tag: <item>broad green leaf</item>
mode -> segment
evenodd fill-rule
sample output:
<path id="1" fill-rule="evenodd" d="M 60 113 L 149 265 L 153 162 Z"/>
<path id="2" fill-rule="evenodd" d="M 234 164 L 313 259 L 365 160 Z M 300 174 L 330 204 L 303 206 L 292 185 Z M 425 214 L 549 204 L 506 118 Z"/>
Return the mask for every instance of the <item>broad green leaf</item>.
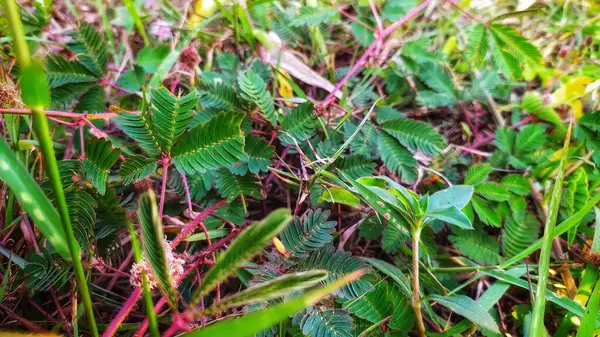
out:
<path id="1" fill-rule="evenodd" d="M 493 318 L 482 305 L 468 297 L 463 295 L 453 296 L 448 296 L 432 295 L 430 299 L 452 310 L 456 313 L 485 328 L 494 332 L 499 333 L 500 331 L 497 324 Z"/>
<path id="2" fill-rule="evenodd" d="M 265 282 L 254 285 L 242 291 L 225 298 L 208 308 L 202 312 L 202 316 L 211 315 L 225 311 L 234 307 L 239 307 L 256 303 L 263 302 L 288 295 L 295 291 L 302 290 L 316 285 L 327 278 L 328 272 L 321 270 L 311 270 L 313 271 L 298 272 L 286 274 Z"/>
<path id="3" fill-rule="evenodd" d="M 28 172 L 22 163 L 11 149 L 5 139 L 0 139 L 0 177 L 10 188 L 15 194 L 21 205 L 39 229 L 42 234 L 47 238 L 57 252 L 67 261 L 71 261 L 71 256 L 59 214 L 48 199 L 42 190 Z"/>
<path id="4" fill-rule="evenodd" d="M 473 229 L 471 222 L 467 216 L 459 209 L 454 206 L 449 207 L 444 209 L 438 209 L 431 211 L 426 214 L 427 217 L 449 223 L 457 226 L 464 229 Z"/>
<path id="5" fill-rule="evenodd" d="M 358 207 L 360 204 L 360 199 L 350 192 L 345 189 L 336 187 L 326 188 L 323 192 L 318 202 L 323 202 L 323 201 L 341 204 L 346 205 L 352 207 Z"/>
<path id="6" fill-rule="evenodd" d="M 460 210 L 466 206 L 470 200 L 473 193 L 473 187 L 466 185 L 456 185 L 437 192 L 432 195 L 429 199 L 428 207 L 427 212 L 429 213 L 434 212 L 438 210 L 446 209 L 452 206 Z"/>
<path id="7" fill-rule="evenodd" d="M 158 281 L 160 289 L 165 295 L 173 309 L 177 306 L 177 301 L 176 294 L 167 256 L 162 223 L 159 215 L 154 192 L 150 190 L 140 197 L 138 209 L 138 216 L 140 223 L 141 229 L 143 253 L 154 275 Z"/>
<path id="8" fill-rule="evenodd" d="M 235 336 L 238 337 L 249 337 L 272 326 L 280 321 L 285 319 L 302 309 L 315 303 L 328 294 L 335 291 L 339 288 L 359 278 L 363 275 L 363 271 L 358 271 L 345 276 L 319 289 L 310 292 L 302 296 L 262 310 L 250 313 L 240 318 L 230 318 L 211 325 L 205 328 L 190 333 L 184 336 L 191 337 Z"/>
<path id="9" fill-rule="evenodd" d="M 201 298 L 209 292 L 220 282 L 226 278 L 236 269 L 257 253 L 261 249 L 268 244 L 271 239 L 285 228 L 292 218 L 288 209 L 280 209 L 272 212 L 263 220 L 255 223 L 251 225 L 238 236 L 231 244 L 226 252 L 217 260 L 213 266 L 203 278 L 201 285 L 196 289 L 192 298 L 192 303 L 198 304 Z"/>

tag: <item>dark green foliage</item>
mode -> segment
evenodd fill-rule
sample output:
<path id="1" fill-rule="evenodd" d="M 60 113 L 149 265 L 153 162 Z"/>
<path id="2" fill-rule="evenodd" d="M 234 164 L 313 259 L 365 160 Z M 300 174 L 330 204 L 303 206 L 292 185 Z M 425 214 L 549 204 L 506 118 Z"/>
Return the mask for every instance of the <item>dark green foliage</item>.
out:
<path id="1" fill-rule="evenodd" d="M 316 117 L 313 113 L 313 104 L 309 102 L 306 102 L 301 104 L 286 115 L 281 124 L 280 140 L 285 144 L 293 144 L 294 141 L 300 143 L 313 135 L 316 123 Z"/>
<path id="2" fill-rule="evenodd" d="M 60 288 L 66 284 L 72 276 L 72 271 L 70 266 L 61 261 L 58 255 L 49 249 L 43 249 L 40 254 L 32 253 L 27 257 L 27 263 L 24 270 L 28 288 L 35 291 L 48 291 L 51 287 Z"/>
<path id="3" fill-rule="evenodd" d="M 337 309 L 327 309 L 323 310 L 311 307 L 302 312 L 295 315 L 293 319 L 294 324 L 299 325 L 300 328 L 305 336 L 318 337 L 351 337 L 352 325 L 352 318 L 346 311 Z"/>
<path id="4" fill-rule="evenodd" d="M 137 181 L 143 179 L 147 177 L 156 171 L 158 164 L 156 160 L 151 158 L 147 158 L 141 155 L 133 155 L 126 158 L 125 162 L 123 162 L 119 171 L 119 175 L 121 176 L 124 185 L 128 185 Z"/>
<path id="5" fill-rule="evenodd" d="M 238 76 L 238 84 L 242 91 L 242 97 L 249 101 L 254 103 L 260 110 L 262 116 L 274 126 L 277 124 L 277 116 L 275 111 L 273 99 L 267 89 L 266 84 L 260 76 L 251 70 L 250 70 L 245 73 L 240 72 Z"/>
<path id="6" fill-rule="evenodd" d="M 492 265 L 498 263 L 500 259 L 498 242 L 492 237 L 483 232 L 481 229 L 477 230 L 457 230 L 449 238 L 455 248 L 459 250 L 462 254 L 479 263 Z"/>
<path id="7" fill-rule="evenodd" d="M 254 175 L 248 174 L 241 176 L 232 173 L 225 169 L 221 169 L 217 176 L 216 186 L 220 194 L 229 200 L 241 197 L 243 201 L 248 196 L 262 201 L 263 197 L 260 191 L 261 185 Z"/>
<path id="8" fill-rule="evenodd" d="M 300 261 L 300 270 L 322 269 L 329 272 L 328 282 L 334 281 L 342 276 L 361 269 L 368 269 L 368 265 L 363 262 L 349 253 L 340 251 L 333 251 L 327 248 L 323 248 L 310 254 L 308 258 Z M 343 287 L 339 295 L 344 298 L 349 299 L 358 297 L 371 286 L 369 282 L 362 280 L 358 280 L 348 285 Z"/>
<path id="9" fill-rule="evenodd" d="M 184 135 L 181 139 L 174 147 L 172 153 L 172 157 L 177 168 L 189 174 L 196 172 L 204 173 L 203 172 L 229 166 L 241 160 L 246 160 L 247 156 L 244 151 L 245 143 L 245 138 L 240 128 L 245 115 L 226 112 L 218 115 L 214 117 L 209 121 L 196 127 Z"/>
<path id="10" fill-rule="evenodd" d="M 315 210 L 310 210 L 303 218 L 295 217 L 293 221 L 281 234 L 281 240 L 289 253 L 296 257 L 303 258 L 307 258 L 310 252 L 320 249 L 332 241 L 332 235 L 335 229 L 336 221 L 326 221 L 330 214 L 330 211 L 324 211 L 320 209 Z"/>
<path id="11" fill-rule="evenodd" d="M 86 156 L 82 164 L 82 171 L 102 196 L 106 191 L 106 186 L 110 169 L 118 159 L 120 154 L 120 150 L 112 148 L 111 142 L 102 138 L 94 138 L 86 143 Z"/>
<path id="12" fill-rule="evenodd" d="M 152 96 L 150 104 L 150 112 L 152 120 L 152 125 L 161 151 L 165 153 L 169 153 L 174 143 L 183 133 L 186 129 L 194 113 L 193 109 L 195 108 L 197 101 L 195 93 L 190 93 L 184 96 L 180 94 L 176 96 L 172 95 L 165 87 L 161 87 L 152 91 Z"/>
<path id="13" fill-rule="evenodd" d="M 231 167 L 231 171 L 237 174 L 244 175 L 249 171 L 254 174 L 258 174 L 260 172 L 267 172 L 272 163 L 272 159 L 274 155 L 275 149 L 272 145 L 269 144 L 261 138 L 253 135 L 247 135 L 245 139 L 245 151 L 247 155 L 247 161 L 238 163 L 235 166 Z"/>
<path id="14" fill-rule="evenodd" d="M 517 220 L 508 217 L 505 221 L 504 227 L 502 231 L 502 249 L 504 256 L 511 257 L 522 251 L 523 249 L 527 247 L 538 238 L 540 231 L 540 225 L 536 219 L 528 213 L 524 218 Z"/>

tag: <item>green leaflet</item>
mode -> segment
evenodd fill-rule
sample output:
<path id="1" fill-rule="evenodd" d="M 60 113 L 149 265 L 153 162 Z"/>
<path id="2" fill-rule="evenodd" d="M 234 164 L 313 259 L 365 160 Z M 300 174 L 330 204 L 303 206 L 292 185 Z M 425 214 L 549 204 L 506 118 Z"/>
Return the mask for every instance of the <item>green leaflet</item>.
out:
<path id="1" fill-rule="evenodd" d="M 304 336 L 327 337 L 351 337 L 353 336 L 351 332 L 353 324 L 353 319 L 347 311 L 338 309 L 327 309 L 315 307 L 310 307 L 305 310 L 294 315 L 292 322 L 299 327 Z"/>
<path id="2" fill-rule="evenodd" d="M 151 158 L 147 158 L 142 155 L 132 155 L 127 158 L 120 167 L 119 174 L 121 176 L 124 185 L 128 185 L 145 178 L 155 172 L 157 168 L 158 164 L 156 159 Z"/>
<path id="3" fill-rule="evenodd" d="M 25 210 L 37 226 L 42 234 L 46 237 L 59 254 L 67 261 L 71 261 L 71 255 L 67 243 L 66 238 L 59 215 L 44 193 L 27 171 L 25 167 L 10 148 L 5 139 L 0 139 L 0 177 L 11 189 Z"/>
<path id="4" fill-rule="evenodd" d="M 107 49 L 102 36 L 101 36 L 93 25 L 87 22 L 80 22 L 77 29 L 68 33 L 73 39 L 67 43 L 67 47 L 74 52 L 78 54 L 77 58 L 89 71 L 99 77 L 103 75 L 106 70 L 108 59 Z"/>
<path id="5" fill-rule="evenodd" d="M 283 275 L 272 280 L 254 285 L 242 291 L 221 300 L 202 312 L 202 316 L 210 315 L 225 311 L 230 308 L 243 306 L 266 301 L 288 295 L 295 291 L 302 290 L 313 286 L 324 280 L 327 276 L 327 272 L 320 270 L 311 270 L 313 271 L 299 272 Z"/>
<path id="6" fill-rule="evenodd" d="M 281 233 L 280 237 L 283 244 L 291 255 L 301 258 L 307 258 L 310 252 L 320 249 L 333 240 L 332 235 L 335 231 L 336 221 L 326 221 L 330 214 L 330 211 L 324 211 L 320 209 L 310 210 L 304 218 L 295 217 L 292 223 Z"/>
<path id="7" fill-rule="evenodd" d="M 184 96 L 171 94 L 165 87 L 160 87 L 151 91 L 150 109 L 152 124 L 161 151 L 165 153 L 169 153 L 173 145 L 186 129 L 194 115 L 194 109 L 197 103 L 196 93 L 192 92 Z"/>
<path id="8" fill-rule="evenodd" d="M 172 154 L 173 161 L 179 170 L 192 174 L 197 171 L 202 173 L 208 170 L 214 170 L 223 167 L 228 167 L 241 160 L 246 160 L 247 156 L 244 151 L 245 143 L 245 138 L 243 133 L 240 128 L 242 122 L 245 116 L 237 113 L 225 112 L 214 117 L 205 124 L 201 124 L 184 135 L 178 143 L 173 147 Z"/>
<path id="9" fill-rule="evenodd" d="M 246 73 L 240 72 L 238 76 L 238 84 L 242 91 L 242 97 L 249 101 L 255 103 L 262 113 L 261 114 L 271 125 L 276 126 L 277 124 L 277 115 L 274 106 L 273 98 L 268 90 L 266 84 L 261 77 L 252 70 L 248 70 Z"/>
<path id="10" fill-rule="evenodd" d="M 223 280 L 237 268 L 258 252 L 262 248 L 276 235 L 285 228 L 291 219 L 290 211 L 287 209 L 280 209 L 270 213 L 264 220 L 253 224 L 239 235 L 231 244 L 228 249 L 216 262 L 203 279 L 201 285 L 196 289 L 192 298 L 192 303 L 198 304 L 201 298 L 214 288 L 219 282 Z"/>
<path id="11" fill-rule="evenodd" d="M 155 194 L 151 189 L 140 198 L 138 209 L 138 216 L 141 228 L 143 253 L 154 275 L 158 281 L 160 289 L 165 295 L 172 309 L 176 307 L 176 294 L 167 256 L 161 219 L 159 217 Z"/>
<path id="12" fill-rule="evenodd" d="M 85 151 L 86 156 L 82 164 L 82 170 L 101 195 L 104 195 L 106 191 L 106 186 L 108 179 L 108 174 L 110 169 L 120 156 L 121 150 L 112 148 L 111 142 L 103 138 L 92 138 L 86 142 Z"/>
<path id="13" fill-rule="evenodd" d="M 336 281 L 302 296 L 262 310 L 250 313 L 240 318 L 233 318 L 227 319 L 209 326 L 209 327 L 192 332 L 186 335 L 188 337 L 210 337 L 218 335 L 243 337 L 252 336 L 256 333 L 266 329 L 302 309 L 318 301 L 323 297 L 344 285 L 362 276 L 363 271 L 357 271 L 349 275 L 343 277 Z"/>
<path id="14" fill-rule="evenodd" d="M 380 127 L 386 132 L 398 140 L 400 143 L 414 151 L 419 150 L 429 155 L 434 155 L 439 153 L 445 146 L 445 139 L 432 127 L 429 124 L 412 120 L 405 118 L 385 122 Z"/>
<path id="15" fill-rule="evenodd" d="M 475 24 L 471 29 L 468 36 L 468 42 L 467 47 L 465 51 L 465 57 L 476 67 L 480 66 L 484 60 L 489 47 L 487 39 L 487 28 L 482 24 Z"/>

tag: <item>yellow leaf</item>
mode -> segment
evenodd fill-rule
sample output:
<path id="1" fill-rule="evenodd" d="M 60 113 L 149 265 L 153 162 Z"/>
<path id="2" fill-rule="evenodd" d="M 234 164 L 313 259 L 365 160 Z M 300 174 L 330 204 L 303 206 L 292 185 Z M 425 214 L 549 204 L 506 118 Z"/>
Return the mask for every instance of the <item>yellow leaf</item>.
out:
<path id="1" fill-rule="evenodd" d="M 292 81 L 290 76 L 289 73 L 282 69 L 279 69 L 279 72 L 277 73 L 278 89 L 279 95 L 284 98 L 292 98 L 293 96 L 293 89 L 289 82 L 290 81 Z"/>
<path id="2" fill-rule="evenodd" d="M 279 252 L 287 258 L 291 257 L 289 253 L 283 244 L 277 237 L 273 237 L 273 239 L 272 240 L 275 247 Z"/>
<path id="3" fill-rule="evenodd" d="M 202 21 L 211 16 L 216 12 L 217 6 L 214 0 L 198 0 L 193 4 L 193 9 L 190 13 L 190 17 L 188 21 L 188 25 L 192 29 L 199 25 Z"/>
<path id="4" fill-rule="evenodd" d="M 558 106 L 563 104 L 567 104 L 584 96 L 586 89 L 587 85 L 593 82 L 593 79 L 586 77 L 577 77 L 570 80 L 558 89 L 553 93 L 553 107 Z"/>

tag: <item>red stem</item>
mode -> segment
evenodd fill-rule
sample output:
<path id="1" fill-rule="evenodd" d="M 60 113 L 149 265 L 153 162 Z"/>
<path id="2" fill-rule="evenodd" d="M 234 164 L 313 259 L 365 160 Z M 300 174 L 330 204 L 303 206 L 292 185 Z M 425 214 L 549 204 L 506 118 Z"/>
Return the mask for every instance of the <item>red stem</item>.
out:
<path id="1" fill-rule="evenodd" d="M 323 107 L 328 106 L 335 99 L 335 95 L 357 71 L 363 68 L 370 56 L 383 39 L 392 33 L 399 27 L 415 17 L 433 1 L 431 0 L 425 0 L 422 4 L 408 11 L 406 15 L 382 31 L 376 36 L 375 40 L 366 50 L 363 54 L 340 82 L 338 82 L 334 88 L 322 103 Z"/>
<path id="2" fill-rule="evenodd" d="M 62 111 L 46 110 L 46 115 L 50 117 L 69 118 L 78 119 L 82 119 L 85 115 L 80 113 L 66 112 Z M 0 113 L 18 114 L 27 115 L 32 115 L 31 110 L 27 108 L 0 108 Z M 109 112 L 99 113 L 88 115 L 94 119 L 106 119 L 115 118 L 119 116 L 117 113 Z M 139 112 L 137 111 L 129 111 L 125 113 L 138 114 Z"/>

